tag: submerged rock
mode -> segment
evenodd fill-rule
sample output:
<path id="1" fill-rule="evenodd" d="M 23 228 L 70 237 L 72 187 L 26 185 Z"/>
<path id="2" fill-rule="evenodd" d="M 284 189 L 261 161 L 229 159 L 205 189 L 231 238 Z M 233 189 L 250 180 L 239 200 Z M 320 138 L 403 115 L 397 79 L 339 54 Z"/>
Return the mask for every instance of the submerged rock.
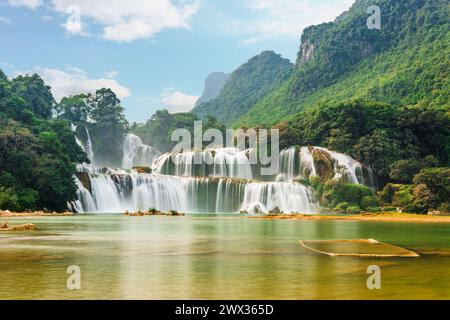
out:
<path id="1" fill-rule="evenodd" d="M 279 214 L 283 213 L 280 209 L 279 207 L 275 207 L 275 208 L 269 211 L 268 214 L 273 214 L 271 215 L 275 214 Z"/>
<path id="2" fill-rule="evenodd" d="M 7 222 L 1 225 L 0 226 L 0 231 L 24 231 L 37 230 L 37 227 L 33 224 L 25 224 L 17 226 L 10 227 Z"/>

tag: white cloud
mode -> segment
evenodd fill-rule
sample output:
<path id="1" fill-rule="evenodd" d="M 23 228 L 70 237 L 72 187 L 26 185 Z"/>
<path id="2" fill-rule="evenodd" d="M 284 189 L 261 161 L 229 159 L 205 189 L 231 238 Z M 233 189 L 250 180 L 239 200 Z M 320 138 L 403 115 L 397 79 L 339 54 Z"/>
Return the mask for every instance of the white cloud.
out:
<path id="1" fill-rule="evenodd" d="M 81 20 L 86 20 L 102 27 L 102 37 L 107 40 L 123 42 L 130 42 L 138 39 L 151 38 L 163 29 L 189 29 L 189 19 L 198 11 L 201 0 L 97 0 L 50 0 L 48 5 L 56 11 L 61 14 L 68 17 L 67 22 L 62 25 L 69 34 L 88 35 L 85 31 L 85 25 L 81 23 Z M 34 9 L 44 4 L 42 0 L 8 0 L 9 4 L 15 6 L 23 6 Z"/>
<path id="2" fill-rule="evenodd" d="M 41 0 L 8 0 L 8 3 L 13 6 L 24 7 L 26 7 L 33 10 L 37 8 L 43 4 L 43 1 Z"/>
<path id="3" fill-rule="evenodd" d="M 11 24 L 11 20 L 5 17 L 0 16 L 0 23 L 7 24 L 7 25 Z"/>
<path id="4" fill-rule="evenodd" d="M 199 98 L 199 96 L 194 96 L 188 95 L 170 88 L 166 88 L 162 96 L 162 101 L 165 106 L 170 113 L 188 112 L 192 110 L 195 104 Z"/>
<path id="5" fill-rule="evenodd" d="M 150 38 L 162 30 L 170 28 L 179 29 L 189 29 L 189 19 L 198 11 L 201 0 L 96 0 L 50 0 L 49 6 L 61 14 L 68 17 L 67 23 L 61 24 L 69 34 L 88 35 L 85 31 L 85 25 L 80 21 L 83 19 L 90 20 L 102 27 L 102 37 L 107 40 L 123 42 L 128 42 L 145 38 Z M 15 6 L 24 6 L 31 9 L 35 9 L 44 4 L 42 0 L 8 0 L 9 4 Z"/>
<path id="6" fill-rule="evenodd" d="M 66 96 L 74 95 L 84 93 L 95 93 L 96 90 L 103 88 L 109 88 L 115 92 L 119 99 L 123 99 L 130 96 L 131 94 L 130 90 L 115 80 L 106 78 L 92 79 L 88 78 L 87 73 L 80 69 L 75 67 L 66 67 L 62 69 L 45 68 L 38 66 L 33 69 L 33 70 L 25 72 L 15 72 L 16 75 L 21 74 L 29 74 L 36 73 L 40 75 L 49 86 L 51 86 L 53 95 L 57 101 Z"/>
<path id="7" fill-rule="evenodd" d="M 248 6 L 250 10 L 256 13 L 259 17 L 248 22 L 246 31 L 253 35 L 246 40 L 242 44 L 251 44 L 257 42 L 276 36 L 284 35 L 298 38 L 304 28 L 325 22 L 333 21 L 337 16 L 349 8 L 354 2 L 354 0 L 323 0 L 319 1 L 315 0 L 252 0 Z"/>
<path id="8" fill-rule="evenodd" d="M 108 71 L 104 73 L 105 77 L 109 79 L 111 79 L 116 78 L 119 74 L 119 72 L 115 70 L 110 70 L 112 71 Z"/>

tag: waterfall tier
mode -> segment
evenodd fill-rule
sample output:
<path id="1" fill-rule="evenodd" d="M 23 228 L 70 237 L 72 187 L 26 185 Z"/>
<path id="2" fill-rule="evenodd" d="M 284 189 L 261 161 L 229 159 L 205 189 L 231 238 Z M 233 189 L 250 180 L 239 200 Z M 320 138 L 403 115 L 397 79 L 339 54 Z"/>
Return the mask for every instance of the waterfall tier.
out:
<path id="1" fill-rule="evenodd" d="M 139 137 L 133 134 L 126 134 L 124 138 L 123 149 L 122 169 L 129 169 L 140 166 L 150 167 L 154 161 L 155 157 L 159 155 L 158 151 L 150 146 L 145 145 Z"/>
<path id="2" fill-rule="evenodd" d="M 299 178 L 306 179 L 316 176 L 326 179 L 339 179 L 348 183 L 363 184 L 373 187 L 374 183 L 371 170 L 349 156 L 318 147 L 292 147 L 280 152 L 278 175 L 262 177 L 259 173 L 260 165 L 250 163 L 249 156 L 254 150 L 241 150 L 234 148 L 222 148 L 197 152 L 188 152 L 176 154 L 164 154 L 155 160 L 152 167 L 154 173 L 177 176 L 192 177 L 223 177 L 247 179 L 256 179 L 280 182 L 291 182 Z"/>
<path id="3" fill-rule="evenodd" d="M 253 179 L 252 169 L 248 157 L 251 150 L 246 150 L 242 151 L 236 148 L 218 148 L 199 152 L 186 152 L 173 155 L 169 153 L 163 155 L 156 159 L 152 167 L 153 172 L 160 174 L 189 177 L 225 177 L 245 179 Z"/>
<path id="4" fill-rule="evenodd" d="M 78 200 L 69 205 L 75 212 L 102 212 L 109 213 L 146 211 L 153 209 L 164 211 L 176 210 L 187 213 L 267 213 L 271 212 L 290 213 L 314 213 L 316 209 L 313 191 L 309 186 L 308 180 L 317 177 L 323 180 L 338 179 L 346 183 L 374 185 L 374 180 L 369 169 L 348 156 L 319 147 L 293 147 L 282 151 L 279 156 L 279 169 L 276 175 L 268 177 L 263 182 L 257 171 L 258 165 L 249 163 L 253 150 L 241 150 L 234 148 L 220 148 L 197 152 L 188 152 L 176 154 L 164 154 L 154 159 L 157 154 L 156 150 L 143 144 L 139 137 L 130 134 L 125 136 L 124 146 L 123 169 L 100 168 L 84 165 L 77 166 Z M 147 166 L 153 161 L 151 174 L 129 170 L 136 166 Z"/>
<path id="5" fill-rule="evenodd" d="M 298 183 L 255 182 L 251 180 L 223 178 L 208 178 L 182 177 L 150 174 L 120 173 L 93 173 L 83 172 L 84 179 L 77 178 L 79 200 L 70 204 L 73 210 L 81 213 L 88 212 L 104 212 L 114 213 L 128 211 L 132 212 L 146 211 L 152 208 L 163 211 L 175 210 L 188 213 L 237 213 L 243 211 L 250 213 L 268 212 L 277 208 L 282 212 L 289 213 L 293 212 L 314 213 L 314 208 L 312 204 L 312 193 L 310 189 Z"/>

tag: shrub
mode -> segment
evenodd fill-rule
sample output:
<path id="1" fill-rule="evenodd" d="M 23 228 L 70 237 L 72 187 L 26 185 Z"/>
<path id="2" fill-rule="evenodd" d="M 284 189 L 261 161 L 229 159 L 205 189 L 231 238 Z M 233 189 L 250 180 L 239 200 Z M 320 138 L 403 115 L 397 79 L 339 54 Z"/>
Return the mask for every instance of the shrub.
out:
<path id="1" fill-rule="evenodd" d="M 450 197 L 450 167 L 445 167 L 443 168 L 430 168 L 424 169 L 418 174 L 414 178 L 414 182 L 416 186 L 423 184 L 427 187 L 435 198 L 436 204 L 447 202 Z"/>
<path id="2" fill-rule="evenodd" d="M 383 201 L 387 203 L 391 203 L 393 200 L 394 195 L 397 190 L 398 192 L 398 186 L 400 185 L 395 185 L 390 183 L 388 184 L 387 184 L 381 192 L 380 195 Z"/>
<path id="3" fill-rule="evenodd" d="M 403 206 L 410 204 L 413 202 L 413 188 L 415 188 L 411 185 L 401 185 L 399 189 L 394 195 L 392 200 L 392 204 L 394 205 Z"/>
<path id="4" fill-rule="evenodd" d="M 383 210 L 383 212 L 397 212 L 397 208 L 395 207 L 384 207 Z"/>
<path id="5" fill-rule="evenodd" d="M 17 211 L 19 206 L 18 199 L 17 195 L 16 194 L 12 188 L 7 189 L 3 187 L 0 187 L 0 209 L 2 210 L 6 210 Z"/>
<path id="6" fill-rule="evenodd" d="M 344 211 L 349 207 L 349 203 L 345 202 L 341 202 L 343 203 L 339 203 L 335 208 L 335 210 Z"/>
<path id="7" fill-rule="evenodd" d="M 348 215 L 349 214 L 357 214 L 361 213 L 361 209 L 360 207 L 356 205 L 351 205 L 353 206 L 349 206 L 346 211 Z"/>
<path id="8" fill-rule="evenodd" d="M 416 207 L 416 208 L 422 212 L 427 212 L 431 208 L 436 208 L 437 206 L 437 198 L 425 184 L 419 184 L 414 188 L 413 197 L 414 201 L 413 203 Z"/>
<path id="9" fill-rule="evenodd" d="M 443 203 L 438 207 L 438 211 L 442 213 L 450 213 L 450 202 L 445 202 L 447 203 Z"/>
<path id="10" fill-rule="evenodd" d="M 382 212 L 381 208 L 379 207 L 367 207 L 365 211 L 368 212 L 374 213 L 381 212 Z"/>
<path id="11" fill-rule="evenodd" d="M 410 203 L 403 208 L 403 212 L 410 213 L 418 213 L 422 214 L 427 213 L 423 211 L 423 208 L 418 207 L 416 204 L 412 203 Z"/>
<path id="12" fill-rule="evenodd" d="M 389 176 L 392 180 L 403 183 L 411 183 L 415 175 L 423 168 L 421 164 L 418 160 L 414 159 L 409 159 L 407 160 L 400 160 L 391 165 L 390 169 Z"/>
<path id="13" fill-rule="evenodd" d="M 374 196 L 364 196 L 361 200 L 361 207 L 364 209 L 371 207 L 378 207 L 380 206 L 380 202 L 378 198 Z"/>
<path id="14" fill-rule="evenodd" d="M 324 206 L 331 207 L 335 207 L 338 203 L 346 202 L 350 205 L 354 205 L 361 206 L 362 199 L 366 196 L 373 196 L 373 191 L 369 188 L 361 185 L 351 184 L 343 184 L 339 182 L 335 181 L 330 181 L 325 184 L 323 194 L 321 200 Z"/>

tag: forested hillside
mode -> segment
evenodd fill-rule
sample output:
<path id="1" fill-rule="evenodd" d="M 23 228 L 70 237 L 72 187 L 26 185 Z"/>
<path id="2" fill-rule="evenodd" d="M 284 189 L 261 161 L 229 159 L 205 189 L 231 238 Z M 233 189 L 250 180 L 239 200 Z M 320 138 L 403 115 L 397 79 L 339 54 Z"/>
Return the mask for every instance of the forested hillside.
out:
<path id="1" fill-rule="evenodd" d="M 76 163 L 89 161 L 83 151 L 77 144 L 69 122 L 52 118 L 56 103 L 49 88 L 38 75 L 20 76 L 10 81 L 0 70 L 0 209 L 8 209 L 17 211 L 43 209 L 60 211 L 66 209 L 67 202 L 76 198 L 76 187 L 73 177 Z"/>
<path id="2" fill-rule="evenodd" d="M 213 116 L 225 124 L 228 125 L 236 121 L 250 109 L 257 101 L 270 92 L 275 89 L 284 81 L 289 78 L 293 71 L 293 66 L 290 61 L 271 51 L 264 51 L 259 55 L 254 57 L 244 64 L 231 74 L 220 94 L 217 98 L 194 108 L 193 113 L 197 115 L 200 119 L 205 119 L 209 116 Z"/>
<path id="3" fill-rule="evenodd" d="M 404 106 L 421 103 L 439 108 L 447 108 L 450 95 L 449 83 L 450 63 L 450 37 L 449 24 L 450 18 L 448 0 L 408 0 L 404 1 L 388 0 L 367 1 L 358 0 L 349 11 L 335 22 L 309 27 L 303 32 L 295 73 L 289 80 L 255 104 L 245 116 L 235 122 L 235 125 L 253 126 L 258 125 L 272 125 L 307 108 L 314 108 L 320 104 L 334 104 L 352 98 L 385 102 L 395 106 Z M 369 5 L 378 4 L 381 9 L 382 25 L 381 30 L 367 28 L 366 20 L 369 16 L 366 11 Z"/>

